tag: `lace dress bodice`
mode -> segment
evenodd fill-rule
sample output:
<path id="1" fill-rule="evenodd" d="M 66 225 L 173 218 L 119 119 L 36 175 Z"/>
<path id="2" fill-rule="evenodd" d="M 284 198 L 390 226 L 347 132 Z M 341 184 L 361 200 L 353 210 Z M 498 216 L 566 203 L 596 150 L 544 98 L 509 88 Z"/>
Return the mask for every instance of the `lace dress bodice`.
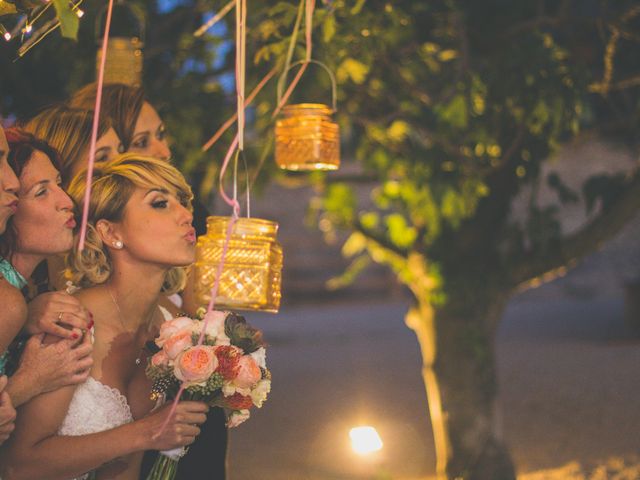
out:
<path id="1" fill-rule="evenodd" d="M 117 389 L 110 387 L 89 376 L 86 381 L 77 387 L 70 403 L 68 411 L 58 431 L 58 435 L 76 436 L 85 435 L 111 429 L 133 421 L 133 419 L 129 405 L 125 396 L 120 393 Z M 90 474 L 86 474 L 74 480 L 83 480 L 88 478 Z"/>
<path id="2" fill-rule="evenodd" d="M 88 377 L 85 382 L 77 386 L 69 406 L 67 414 L 58 431 L 58 435 L 79 436 L 109 430 L 133 421 L 131 410 L 126 397 L 117 389 L 104 384 L 92 377 Z M 159 306 L 165 320 L 171 319 L 172 315 L 163 307 Z M 89 478 L 89 473 L 71 480 L 84 480 Z"/>
<path id="3" fill-rule="evenodd" d="M 126 397 L 117 390 L 102 383 L 91 376 L 86 381 L 78 386 L 75 391 L 66 416 L 58 431 L 59 435 L 77 436 L 94 433 L 110 429 L 131 422 L 133 418 Z"/>

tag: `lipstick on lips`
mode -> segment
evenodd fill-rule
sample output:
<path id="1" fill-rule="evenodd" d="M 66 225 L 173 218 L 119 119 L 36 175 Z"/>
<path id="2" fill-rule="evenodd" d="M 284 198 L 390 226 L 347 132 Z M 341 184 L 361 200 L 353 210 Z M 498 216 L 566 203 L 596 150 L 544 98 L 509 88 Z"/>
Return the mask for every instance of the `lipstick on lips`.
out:
<path id="1" fill-rule="evenodd" d="M 184 238 L 190 243 L 194 244 L 196 241 L 196 234 L 195 229 L 191 228 L 185 235 Z"/>
<path id="2" fill-rule="evenodd" d="M 73 216 L 72 216 L 65 222 L 65 226 L 68 228 L 72 229 L 76 227 L 76 222 Z"/>

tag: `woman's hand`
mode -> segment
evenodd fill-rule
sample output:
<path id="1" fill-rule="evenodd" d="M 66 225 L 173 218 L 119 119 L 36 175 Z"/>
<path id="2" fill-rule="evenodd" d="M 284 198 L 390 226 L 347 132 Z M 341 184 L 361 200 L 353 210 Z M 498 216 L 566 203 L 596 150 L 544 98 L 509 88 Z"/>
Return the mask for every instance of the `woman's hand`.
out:
<path id="1" fill-rule="evenodd" d="M 5 389 L 8 379 L 4 375 L 0 377 L 0 445 L 4 443 L 9 437 L 15 426 L 14 424 L 16 416 L 16 411 L 13 406 L 10 398 Z"/>
<path id="2" fill-rule="evenodd" d="M 207 413 L 209 408 L 204 402 L 182 401 L 178 404 L 168 423 L 161 433 L 161 429 L 164 424 L 171 409 L 173 402 L 169 402 L 153 412 L 140 421 L 145 423 L 145 438 L 150 442 L 146 449 L 153 450 L 168 450 L 188 445 L 194 442 L 196 437 L 201 432 L 198 426 L 205 422 Z"/>
<path id="3" fill-rule="evenodd" d="M 57 342 L 48 344 L 43 341 L 44 334 L 34 335 L 26 343 L 16 375 L 20 374 L 25 376 L 32 382 L 39 387 L 39 393 L 56 390 L 64 386 L 78 384 L 84 382 L 89 375 L 93 363 L 92 352 L 93 348 L 89 332 L 80 340 L 61 339 Z"/>
<path id="4" fill-rule="evenodd" d="M 76 339 L 80 337 L 83 331 L 90 329 L 93 325 L 92 314 L 82 305 L 78 299 L 64 292 L 48 292 L 37 296 L 28 305 L 28 315 L 25 327 L 29 333 L 34 334 L 45 333 L 68 339 Z"/>

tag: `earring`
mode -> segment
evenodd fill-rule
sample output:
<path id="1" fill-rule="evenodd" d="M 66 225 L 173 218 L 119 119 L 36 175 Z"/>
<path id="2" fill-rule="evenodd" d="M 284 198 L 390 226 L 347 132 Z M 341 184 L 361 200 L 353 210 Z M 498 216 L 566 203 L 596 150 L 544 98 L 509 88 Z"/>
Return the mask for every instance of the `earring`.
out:
<path id="1" fill-rule="evenodd" d="M 112 242 L 113 247 L 117 249 L 122 249 L 123 247 L 123 242 L 119 240 Z"/>

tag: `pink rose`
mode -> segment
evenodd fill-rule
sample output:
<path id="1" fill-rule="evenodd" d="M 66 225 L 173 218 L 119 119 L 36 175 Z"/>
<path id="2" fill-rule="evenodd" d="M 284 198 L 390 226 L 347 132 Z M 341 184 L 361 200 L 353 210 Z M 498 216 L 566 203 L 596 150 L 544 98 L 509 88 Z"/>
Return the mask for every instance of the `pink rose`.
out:
<path id="1" fill-rule="evenodd" d="M 194 321 L 187 317 L 179 317 L 171 320 L 166 321 L 161 325 L 158 339 L 156 339 L 156 343 L 159 347 L 163 347 L 164 344 L 167 340 L 178 332 L 185 329 L 190 328 Z"/>
<path id="2" fill-rule="evenodd" d="M 187 348 L 192 346 L 192 334 L 190 330 L 182 330 L 165 340 L 163 347 L 164 351 L 169 358 L 173 360 L 183 351 Z"/>
<path id="3" fill-rule="evenodd" d="M 155 367 L 166 366 L 168 365 L 170 359 L 167 355 L 164 350 L 160 350 L 160 351 L 153 355 L 151 359 L 151 365 Z"/>
<path id="4" fill-rule="evenodd" d="M 249 388 L 258 382 L 261 378 L 261 372 L 255 360 L 249 355 L 243 355 L 238 362 L 238 373 L 233 382 L 235 386 L 241 389 Z"/>
<path id="5" fill-rule="evenodd" d="M 196 346 L 187 349 L 176 358 L 174 369 L 175 376 L 180 380 L 188 384 L 195 384 L 205 382 L 213 373 L 219 364 L 213 348 L 209 346 Z"/>

